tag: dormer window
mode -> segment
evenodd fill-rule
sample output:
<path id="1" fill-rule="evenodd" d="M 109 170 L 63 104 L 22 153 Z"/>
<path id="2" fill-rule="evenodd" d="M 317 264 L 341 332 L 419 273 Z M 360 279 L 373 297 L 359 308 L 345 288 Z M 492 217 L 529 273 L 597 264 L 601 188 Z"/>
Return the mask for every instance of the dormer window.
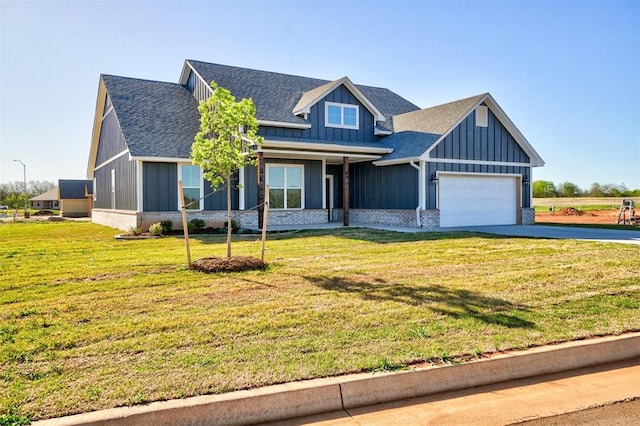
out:
<path id="1" fill-rule="evenodd" d="M 325 102 L 325 126 L 329 127 L 359 130 L 359 106 L 357 105 L 346 104 L 330 102 Z"/>

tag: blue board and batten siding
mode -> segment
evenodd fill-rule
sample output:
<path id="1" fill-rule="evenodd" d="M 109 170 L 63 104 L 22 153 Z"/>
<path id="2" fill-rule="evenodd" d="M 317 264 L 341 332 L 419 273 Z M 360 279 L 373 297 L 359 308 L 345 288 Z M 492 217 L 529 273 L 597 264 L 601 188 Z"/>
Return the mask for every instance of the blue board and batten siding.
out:
<path id="1" fill-rule="evenodd" d="M 368 162 L 350 164 L 349 169 L 350 194 L 349 201 L 350 208 L 359 209 L 415 209 L 418 203 L 417 198 L 418 171 L 414 168 L 407 164 L 378 167 Z M 343 208 L 343 165 L 327 165 L 327 175 L 333 175 L 334 208 Z"/>
<path id="2" fill-rule="evenodd" d="M 144 162 L 143 167 L 143 211 L 175 211 L 179 209 L 178 204 L 177 163 Z"/>
<path id="3" fill-rule="evenodd" d="M 93 172 L 96 180 L 96 187 L 94 191 L 95 198 L 94 207 L 107 209 L 130 210 L 136 210 L 136 163 L 129 160 L 129 155 L 122 155 L 110 161 L 108 161 L 127 150 L 123 134 L 114 111 L 110 106 L 110 102 L 107 97 L 104 114 L 102 122 L 95 165 L 101 166 Z M 112 171 L 114 171 L 115 183 L 115 194 L 112 190 Z"/>
<path id="4" fill-rule="evenodd" d="M 178 164 L 174 163 L 156 162 L 144 162 L 143 167 L 143 209 L 145 212 L 160 211 L 177 211 L 181 208 L 179 206 L 178 183 Z M 202 185 L 204 189 L 204 210 L 226 210 L 226 186 L 219 187 L 217 191 L 213 191 L 208 181 L 203 180 Z M 238 178 L 234 178 L 234 188 L 232 191 L 232 209 L 238 209 L 238 191 L 235 186 Z"/>
<path id="5" fill-rule="evenodd" d="M 475 111 L 470 114 L 444 138 L 431 153 L 431 158 L 440 158 L 470 160 L 526 163 L 530 163 L 530 158 L 518 144 L 513 137 L 489 109 L 488 114 L 488 127 L 475 126 Z"/>
<path id="6" fill-rule="evenodd" d="M 136 210 L 136 165 L 134 161 L 129 161 L 128 156 L 122 156 L 95 170 L 94 175 L 96 182 L 94 207 L 97 208 L 123 210 Z M 115 194 L 112 195 L 112 171 L 114 171 L 115 183 Z"/>
<path id="7" fill-rule="evenodd" d="M 259 126 L 258 134 L 267 138 L 300 138 L 347 142 L 366 142 L 377 141 L 381 139 L 374 135 L 374 117 L 364 106 L 344 85 L 341 85 L 311 107 L 307 120 L 311 125 L 311 129 L 301 129 L 266 126 Z M 327 127 L 325 125 L 325 102 L 330 102 L 354 105 L 359 105 L 359 117 L 358 130 Z M 199 102 L 207 99 L 211 94 L 210 87 L 197 76 L 194 72 L 190 72 L 187 80 L 186 87 Z"/>
<path id="8" fill-rule="evenodd" d="M 277 137 L 315 139 L 323 141 L 338 141 L 342 143 L 349 142 L 374 142 L 381 139 L 374 135 L 374 117 L 343 84 L 341 85 L 311 107 L 307 120 L 311 125 L 311 129 L 296 129 L 266 126 L 260 126 L 258 133 L 266 138 L 272 139 Z M 325 102 L 330 102 L 354 105 L 358 106 L 359 112 L 358 117 L 359 121 L 357 130 L 329 127 L 325 126 Z"/>
<path id="9" fill-rule="evenodd" d="M 127 148 L 122 131 L 114 110 L 110 107 L 111 103 L 107 95 L 107 102 L 105 102 L 105 111 L 103 111 L 103 116 L 100 133 L 100 142 L 98 146 L 96 161 L 96 165 L 99 165 L 119 154 L 127 150 Z"/>
<path id="10" fill-rule="evenodd" d="M 186 87 L 194 96 L 198 102 L 203 101 L 207 99 L 211 96 L 211 87 L 201 79 L 194 73 L 190 71 L 187 81 Z"/>
<path id="11" fill-rule="evenodd" d="M 431 152 L 431 158 L 462 160 L 458 163 L 427 162 L 427 180 L 426 184 L 427 192 L 427 209 L 436 209 L 437 184 L 430 179 L 438 172 L 450 172 L 521 175 L 531 182 L 531 167 L 524 165 L 530 162 L 530 158 L 493 113 L 489 109 L 487 127 L 475 126 L 475 111 L 470 114 L 443 139 Z M 522 200 L 522 207 L 531 208 L 531 200 L 529 186 L 523 184 L 521 190 L 523 195 Z M 464 160 L 489 162 L 512 163 L 522 163 L 524 166 L 510 165 L 474 164 L 464 163 Z"/>

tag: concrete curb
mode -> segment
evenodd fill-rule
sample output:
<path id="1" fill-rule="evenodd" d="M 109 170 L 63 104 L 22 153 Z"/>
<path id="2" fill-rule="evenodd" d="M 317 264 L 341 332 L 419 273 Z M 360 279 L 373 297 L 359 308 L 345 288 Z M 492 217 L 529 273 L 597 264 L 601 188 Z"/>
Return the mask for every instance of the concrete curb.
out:
<path id="1" fill-rule="evenodd" d="M 246 425 L 270 422 L 318 414 L 485 385 L 553 373 L 561 372 L 640 357 L 640 331 L 623 335 L 570 342 L 493 356 L 464 364 L 421 368 L 393 373 L 367 373 L 283 384 L 245 391 L 239 391 L 221 395 L 202 396 L 154 403 L 141 406 L 116 408 L 71 416 L 34 422 L 35 426 L 118 425 Z"/>

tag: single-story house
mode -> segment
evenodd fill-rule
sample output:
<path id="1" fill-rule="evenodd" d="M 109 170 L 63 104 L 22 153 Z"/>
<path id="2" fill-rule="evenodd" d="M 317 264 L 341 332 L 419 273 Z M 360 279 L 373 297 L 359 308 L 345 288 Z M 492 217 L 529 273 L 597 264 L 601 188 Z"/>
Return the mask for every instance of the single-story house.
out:
<path id="1" fill-rule="evenodd" d="M 51 210 L 55 210 L 59 209 L 58 188 L 56 187 L 44 193 L 31 198 L 29 201 L 31 209 L 39 209 L 41 210 L 46 209 Z"/>
<path id="2" fill-rule="evenodd" d="M 60 204 L 60 215 L 63 217 L 91 217 L 93 197 L 93 180 L 58 180 L 58 197 Z"/>
<path id="3" fill-rule="evenodd" d="M 186 59 L 177 84 L 109 75 L 100 75 L 87 175 L 93 182 L 94 196 L 93 221 L 122 229 L 137 226 L 143 228 L 156 221 L 171 220 L 181 229 L 178 183 L 181 179 L 189 199 L 200 199 L 188 209 L 188 217 L 216 223 L 226 218 L 226 198 L 224 190 L 214 193 L 190 158 L 190 149 L 199 127 L 198 103 L 211 95 L 210 81 L 230 90 L 237 99 L 251 98 L 256 106 L 256 116 L 264 142 L 257 151 L 258 166 L 240 169 L 232 199 L 233 218 L 243 226 L 259 226 L 258 206 L 264 198 L 264 188 L 268 184 L 270 197 L 269 224 L 314 224 L 334 221 L 414 227 L 448 227 L 464 225 L 529 224 L 534 222 L 531 185 L 533 167 L 543 166 L 543 160 L 490 94 L 486 93 L 423 109 L 386 88 L 357 85 L 346 76 L 332 81 L 195 61 Z"/>

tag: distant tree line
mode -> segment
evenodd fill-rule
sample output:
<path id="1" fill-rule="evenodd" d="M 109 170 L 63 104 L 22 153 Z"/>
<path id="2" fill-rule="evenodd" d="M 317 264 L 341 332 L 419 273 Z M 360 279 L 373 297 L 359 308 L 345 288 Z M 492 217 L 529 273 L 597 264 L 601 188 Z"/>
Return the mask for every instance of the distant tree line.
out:
<path id="1" fill-rule="evenodd" d="M 570 182 L 564 182 L 557 185 L 550 181 L 538 180 L 532 183 L 533 198 L 573 197 L 629 197 L 640 196 L 640 189 L 630 189 L 623 183 L 619 185 L 611 184 L 607 184 L 593 183 L 588 190 L 583 190 L 575 184 Z"/>
<path id="2" fill-rule="evenodd" d="M 24 208 L 24 181 L 14 181 L 12 182 L 0 184 L 0 205 L 4 205 L 10 208 Z M 27 199 L 29 199 L 44 193 L 52 189 L 56 186 L 53 182 L 45 181 L 29 181 L 27 184 Z"/>

